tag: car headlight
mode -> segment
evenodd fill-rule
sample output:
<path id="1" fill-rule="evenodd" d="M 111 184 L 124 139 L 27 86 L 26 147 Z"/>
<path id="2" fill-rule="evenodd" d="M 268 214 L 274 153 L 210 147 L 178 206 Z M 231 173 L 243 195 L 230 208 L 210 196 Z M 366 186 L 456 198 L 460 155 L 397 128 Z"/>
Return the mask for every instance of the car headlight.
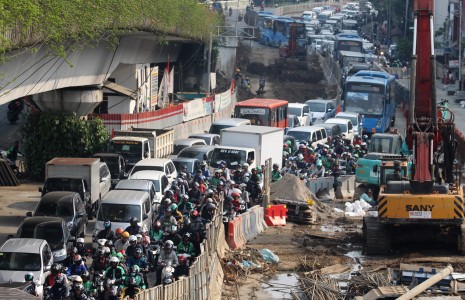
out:
<path id="1" fill-rule="evenodd" d="M 53 256 L 55 257 L 59 257 L 64 256 L 68 253 L 66 253 L 66 249 L 60 249 L 62 250 L 55 251 L 53 252 Z"/>

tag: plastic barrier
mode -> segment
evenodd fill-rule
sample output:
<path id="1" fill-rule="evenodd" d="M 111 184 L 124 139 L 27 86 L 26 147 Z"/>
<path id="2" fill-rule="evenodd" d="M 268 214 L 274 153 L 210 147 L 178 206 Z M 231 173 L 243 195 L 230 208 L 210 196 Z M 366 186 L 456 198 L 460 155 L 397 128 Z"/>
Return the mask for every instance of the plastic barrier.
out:
<path id="1" fill-rule="evenodd" d="M 241 214 L 242 218 L 242 223 L 243 233 L 246 240 L 247 241 L 249 241 L 255 238 L 257 235 L 252 229 L 251 219 L 251 215 L 250 211 L 244 212 L 246 213 Z"/>
<path id="2" fill-rule="evenodd" d="M 233 249 L 237 249 L 242 247 L 245 245 L 246 241 L 243 231 L 243 220 L 242 215 L 239 215 L 233 220 L 228 223 L 228 231 L 227 242 L 230 248 Z"/>
<path id="3" fill-rule="evenodd" d="M 254 226 L 259 235 L 261 233 L 267 228 L 264 217 L 264 210 L 262 206 L 256 205 L 250 209 L 252 217 L 252 226 Z"/>
<path id="4" fill-rule="evenodd" d="M 265 208 L 265 221 L 268 226 L 286 226 L 287 210 L 286 205 L 271 205 L 267 208 Z"/>

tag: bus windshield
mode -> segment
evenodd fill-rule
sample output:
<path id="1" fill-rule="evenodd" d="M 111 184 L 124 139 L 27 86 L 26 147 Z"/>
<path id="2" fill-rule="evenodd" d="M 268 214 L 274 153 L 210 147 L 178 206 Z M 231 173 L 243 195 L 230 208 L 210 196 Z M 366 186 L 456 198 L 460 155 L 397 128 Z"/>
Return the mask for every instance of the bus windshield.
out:
<path id="1" fill-rule="evenodd" d="M 384 91 L 384 87 L 380 85 L 364 84 L 353 83 L 348 85 L 346 89 L 345 106 L 345 111 L 361 113 L 375 115 L 382 115 L 383 111 L 384 103 L 383 104 L 384 97 L 383 93 Z"/>
<path id="2" fill-rule="evenodd" d="M 338 51 L 350 51 L 354 52 L 363 53 L 363 44 L 361 41 L 347 40 L 339 40 L 338 43 Z"/>
<path id="3" fill-rule="evenodd" d="M 252 125 L 256 125 L 269 126 L 271 125 L 270 114 L 270 110 L 266 108 L 243 107 L 242 107 L 236 107 L 235 117 L 240 118 L 250 119 Z"/>
<path id="4" fill-rule="evenodd" d="M 213 152 L 211 160 L 211 166 L 215 168 L 219 167 L 222 162 L 226 162 L 228 169 L 236 169 L 236 167 L 241 165 L 246 162 L 246 151 L 244 150 L 233 149 L 216 148 Z"/>

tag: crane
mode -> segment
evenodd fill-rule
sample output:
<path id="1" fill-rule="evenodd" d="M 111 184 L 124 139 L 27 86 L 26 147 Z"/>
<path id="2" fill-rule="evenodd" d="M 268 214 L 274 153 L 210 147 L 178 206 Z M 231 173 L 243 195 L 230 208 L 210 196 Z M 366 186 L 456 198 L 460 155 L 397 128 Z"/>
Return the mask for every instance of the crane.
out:
<path id="1" fill-rule="evenodd" d="M 412 167 L 408 178 L 401 176 L 391 167 L 380 166 L 380 175 L 385 179 L 378 198 L 376 213 L 365 217 L 363 226 L 364 248 L 366 254 L 380 254 L 389 252 L 391 245 L 405 241 L 432 243 L 436 242 L 456 244 L 459 251 L 465 253 L 464 201 L 462 188 L 460 184 L 461 169 L 455 158 L 457 143 L 454 137 L 454 115 L 446 107 L 439 105 L 436 100 L 434 42 L 433 27 L 434 5 L 433 0 L 414 0 L 414 29 L 410 99 L 411 106 L 409 112 L 406 141 L 412 151 Z"/>

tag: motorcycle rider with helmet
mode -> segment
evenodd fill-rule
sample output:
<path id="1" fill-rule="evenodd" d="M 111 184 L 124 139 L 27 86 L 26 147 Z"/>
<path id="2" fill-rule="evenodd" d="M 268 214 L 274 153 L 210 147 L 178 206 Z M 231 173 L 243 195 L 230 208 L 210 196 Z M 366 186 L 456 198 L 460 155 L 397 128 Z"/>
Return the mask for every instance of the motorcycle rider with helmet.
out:
<path id="1" fill-rule="evenodd" d="M 104 224 L 104 229 L 100 230 L 97 235 L 96 234 L 95 240 L 102 239 L 112 240 L 114 242 L 116 239 L 115 233 L 111 228 L 111 221 L 107 220 L 105 220 L 103 226 Z M 123 232 L 122 228 L 120 233 L 122 233 Z"/>
<path id="2" fill-rule="evenodd" d="M 111 257 L 110 260 L 110 265 L 105 271 L 105 277 L 115 281 L 123 281 L 125 277 L 125 271 L 123 267 L 119 265 L 120 260 L 116 257 Z"/>
<path id="3" fill-rule="evenodd" d="M 161 276 L 163 268 L 168 265 L 176 269 L 178 265 L 178 259 L 176 253 L 173 248 L 174 248 L 174 244 L 172 240 L 168 240 L 163 244 L 163 249 L 160 254 L 158 259 L 158 263 L 156 271 L 156 285 L 157 285 L 161 284 Z"/>
<path id="4" fill-rule="evenodd" d="M 127 232 L 131 235 L 136 235 L 141 232 L 141 228 L 138 224 L 139 221 L 137 217 L 131 217 L 129 221 L 130 222 L 130 226 L 129 226 L 124 230 Z"/>
<path id="5" fill-rule="evenodd" d="M 31 285 L 30 289 L 27 290 L 28 293 L 34 296 L 38 297 L 39 295 L 38 289 L 36 284 L 34 281 L 34 277 L 33 273 L 30 272 L 26 274 L 24 278 L 25 278 L 25 280 L 26 284 L 30 284 Z"/>
<path id="6" fill-rule="evenodd" d="M 65 281 L 66 276 L 63 274 L 59 274 L 55 277 L 55 281 L 53 285 L 47 292 L 47 299 L 58 300 L 67 299 L 70 295 L 69 287 L 68 286 Z"/>
<path id="7" fill-rule="evenodd" d="M 73 264 L 69 266 L 68 270 L 67 271 L 67 276 L 76 275 L 80 275 L 82 272 L 87 271 L 87 268 L 84 263 L 81 256 L 82 255 L 76 254 L 73 259 Z"/>

